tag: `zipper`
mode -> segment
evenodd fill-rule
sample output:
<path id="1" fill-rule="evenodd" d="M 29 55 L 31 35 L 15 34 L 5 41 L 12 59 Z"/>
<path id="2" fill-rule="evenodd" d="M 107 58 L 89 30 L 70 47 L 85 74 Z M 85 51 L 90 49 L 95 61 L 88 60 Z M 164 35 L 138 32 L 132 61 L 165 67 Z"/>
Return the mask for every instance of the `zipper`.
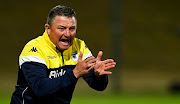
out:
<path id="1" fill-rule="evenodd" d="M 62 61 L 63 67 L 64 65 L 64 61 L 63 52 L 61 52 Z"/>
<path id="2" fill-rule="evenodd" d="M 59 53 L 61 53 L 62 61 L 62 66 L 64 66 L 64 60 L 63 55 L 63 51 L 61 51 L 60 48 L 59 50 L 57 46 L 56 48 L 58 52 L 57 53 L 61 52 Z M 58 55 L 59 57 L 59 54 Z"/>

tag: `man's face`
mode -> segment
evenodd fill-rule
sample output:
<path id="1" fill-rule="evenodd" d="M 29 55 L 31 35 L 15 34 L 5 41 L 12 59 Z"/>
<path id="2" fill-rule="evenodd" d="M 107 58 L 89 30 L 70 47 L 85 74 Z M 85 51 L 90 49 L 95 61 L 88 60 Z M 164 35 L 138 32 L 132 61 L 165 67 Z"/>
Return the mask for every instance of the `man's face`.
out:
<path id="1" fill-rule="evenodd" d="M 52 42 L 53 43 L 62 51 L 67 50 L 72 44 L 75 37 L 76 31 L 76 21 L 74 17 L 57 16 L 56 16 L 52 22 L 51 26 L 48 24 L 45 25 L 45 27 L 49 36 L 49 37 Z"/>

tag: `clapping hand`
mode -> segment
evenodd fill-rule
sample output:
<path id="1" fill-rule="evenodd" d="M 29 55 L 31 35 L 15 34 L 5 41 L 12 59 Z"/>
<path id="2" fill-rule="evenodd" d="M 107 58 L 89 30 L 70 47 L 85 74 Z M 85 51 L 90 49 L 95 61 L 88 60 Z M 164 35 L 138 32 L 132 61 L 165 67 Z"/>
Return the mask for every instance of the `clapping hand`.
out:
<path id="1" fill-rule="evenodd" d="M 82 60 L 83 54 L 84 53 L 80 52 L 77 65 L 76 66 L 74 70 L 73 71 L 74 74 L 76 78 L 79 78 L 87 74 L 94 68 L 94 72 L 96 76 L 100 77 L 101 75 L 108 74 L 112 74 L 112 72 L 108 71 L 109 69 L 114 68 L 116 64 L 113 59 L 109 59 L 102 61 L 101 62 L 101 58 L 103 53 L 104 52 L 100 51 L 97 56 L 97 58 L 93 57 L 87 58 L 86 60 Z"/>
<path id="2" fill-rule="evenodd" d="M 109 69 L 114 68 L 116 64 L 113 59 L 109 59 L 102 61 L 101 62 L 101 58 L 103 53 L 104 52 L 100 51 L 99 52 L 96 59 L 96 63 L 94 67 L 95 75 L 99 77 L 102 75 L 107 74 L 112 74 L 112 72 L 108 71 Z"/>
<path id="3" fill-rule="evenodd" d="M 74 74 L 76 78 L 79 78 L 89 73 L 94 67 L 96 62 L 96 58 L 94 57 L 87 58 L 86 60 L 82 60 L 83 54 L 84 53 L 80 52 L 77 65 L 76 66 L 74 70 L 73 71 Z"/>

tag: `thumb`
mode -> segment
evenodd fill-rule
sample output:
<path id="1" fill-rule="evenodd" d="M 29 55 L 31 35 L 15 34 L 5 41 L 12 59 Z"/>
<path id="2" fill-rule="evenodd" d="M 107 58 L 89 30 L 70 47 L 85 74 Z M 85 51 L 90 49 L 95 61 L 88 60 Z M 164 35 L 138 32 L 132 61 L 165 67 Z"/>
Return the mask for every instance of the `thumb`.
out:
<path id="1" fill-rule="evenodd" d="M 81 61 L 83 56 L 83 52 L 82 54 L 81 50 L 79 56 L 78 61 Z"/>
<path id="2" fill-rule="evenodd" d="M 103 53 L 104 52 L 100 51 L 99 52 L 97 56 L 97 60 L 100 61 Z"/>

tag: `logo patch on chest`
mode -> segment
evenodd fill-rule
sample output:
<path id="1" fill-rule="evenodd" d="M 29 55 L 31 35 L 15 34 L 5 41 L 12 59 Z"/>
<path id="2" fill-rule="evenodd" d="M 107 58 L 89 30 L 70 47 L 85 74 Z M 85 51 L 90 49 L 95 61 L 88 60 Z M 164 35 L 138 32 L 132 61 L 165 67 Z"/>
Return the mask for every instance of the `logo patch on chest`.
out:
<path id="1" fill-rule="evenodd" d="M 77 51 L 72 53 L 71 52 L 71 57 L 73 61 L 77 62 L 78 60 L 78 55 Z"/>

